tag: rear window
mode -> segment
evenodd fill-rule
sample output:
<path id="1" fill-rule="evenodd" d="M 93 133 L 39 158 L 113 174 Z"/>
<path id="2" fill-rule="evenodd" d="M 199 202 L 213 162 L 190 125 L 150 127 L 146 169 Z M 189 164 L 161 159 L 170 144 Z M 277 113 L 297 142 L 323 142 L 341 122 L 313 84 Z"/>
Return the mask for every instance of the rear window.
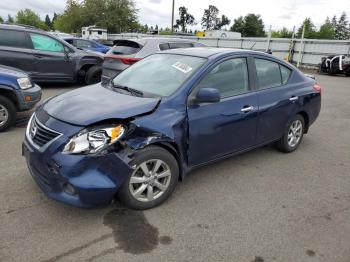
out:
<path id="1" fill-rule="evenodd" d="M 259 89 L 264 89 L 273 87 L 277 87 L 282 85 L 282 79 L 279 65 L 278 63 L 263 59 L 255 59 L 256 71 L 257 72 L 258 84 Z"/>
<path id="2" fill-rule="evenodd" d="M 281 73 L 282 79 L 282 83 L 285 84 L 287 83 L 290 77 L 292 71 L 286 67 L 281 65 L 280 66 Z"/>
<path id="3" fill-rule="evenodd" d="M 161 51 L 168 50 L 170 49 L 169 44 L 167 43 L 163 44 L 160 44 L 159 47 Z"/>
<path id="4" fill-rule="evenodd" d="M 136 42 L 127 40 L 117 40 L 113 42 L 115 44 L 112 49 L 108 52 L 109 54 L 122 55 L 130 55 L 135 54 L 141 50 L 142 48 L 142 46 Z"/>
<path id="5" fill-rule="evenodd" d="M 24 32 L 8 30 L 4 30 L 0 29 L 0 46 L 14 47 L 17 48 L 29 48 L 27 38 L 25 33 Z"/>
<path id="6" fill-rule="evenodd" d="M 186 48 L 189 48 L 194 46 L 193 43 L 185 43 L 178 42 L 174 43 L 169 43 L 170 49 Z"/>

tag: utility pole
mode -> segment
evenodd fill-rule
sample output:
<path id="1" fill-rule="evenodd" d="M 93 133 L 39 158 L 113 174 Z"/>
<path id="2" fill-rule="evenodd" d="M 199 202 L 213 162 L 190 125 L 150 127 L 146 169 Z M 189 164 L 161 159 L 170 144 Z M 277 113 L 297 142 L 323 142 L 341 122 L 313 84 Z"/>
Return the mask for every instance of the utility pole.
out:
<path id="1" fill-rule="evenodd" d="M 173 34 L 174 30 L 174 18 L 175 4 L 175 0 L 173 0 L 172 3 L 172 12 L 171 27 L 171 31 Z"/>
<path id="2" fill-rule="evenodd" d="M 300 48 L 299 50 L 299 54 L 298 59 L 297 66 L 299 69 L 299 67 L 302 62 L 302 58 L 304 50 L 304 38 L 306 25 L 304 22 L 302 33 L 301 40 L 299 48 Z"/>

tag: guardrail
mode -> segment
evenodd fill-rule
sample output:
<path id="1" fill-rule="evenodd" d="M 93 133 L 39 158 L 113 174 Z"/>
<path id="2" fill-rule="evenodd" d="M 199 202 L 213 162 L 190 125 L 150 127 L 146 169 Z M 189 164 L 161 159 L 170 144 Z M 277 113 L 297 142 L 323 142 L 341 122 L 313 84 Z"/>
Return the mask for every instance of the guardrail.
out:
<path id="1" fill-rule="evenodd" d="M 302 67 L 311 68 L 317 67 L 320 62 L 322 57 L 332 55 L 350 55 L 350 40 L 330 40 L 308 39 L 303 40 L 299 39 L 273 38 L 252 38 L 246 37 L 234 39 L 224 38 L 207 38 L 187 36 L 181 36 L 175 35 L 169 36 L 151 35 L 131 33 L 129 34 L 108 34 L 108 42 L 112 43 L 113 40 L 122 39 L 142 38 L 147 37 L 173 37 L 194 40 L 212 47 L 224 47 L 240 49 L 249 49 L 259 51 L 265 51 L 269 48 L 275 56 L 289 61 L 296 64 L 299 62 Z"/>

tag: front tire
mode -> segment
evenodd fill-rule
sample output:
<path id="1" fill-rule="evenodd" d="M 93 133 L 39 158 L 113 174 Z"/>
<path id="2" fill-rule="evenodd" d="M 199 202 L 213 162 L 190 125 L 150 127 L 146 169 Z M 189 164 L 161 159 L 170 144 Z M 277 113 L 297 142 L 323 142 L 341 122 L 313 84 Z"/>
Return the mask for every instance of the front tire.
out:
<path id="1" fill-rule="evenodd" d="M 87 85 L 90 85 L 95 84 L 101 82 L 102 70 L 101 66 L 99 66 L 95 65 L 88 69 L 87 73 L 86 74 L 85 81 Z"/>
<path id="2" fill-rule="evenodd" d="M 282 138 L 276 143 L 277 148 L 281 151 L 285 153 L 290 153 L 296 150 L 302 141 L 305 129 L 305 123 L 304 118 L 300 115 L 298 114 L 290 121 L 284 133 Z"/>
<path id="3" fill-rule="evenodd" d="M 0 97 L 0 132 L 4 131 L 15 124 L 16 118 L 16 108 L 12 101 L 5 97 L 1 96 Z"/>
<path id="4" fill-rule="evenodd" d="M 171 194 L 174 190 L 178 182 L 179 174 L 179 169 L 178 164 L 173 155 L 163 148 L 156 146 L 151 146 L 138 151 L 135 155 L 134 159 L 130 165 L 134 167 L 134 171 L 124 183 L 118 191 L 118 197 L 121 203 L 127 207 L 139 210 L 143 210 L 155 207 L 164 202 Z"/>

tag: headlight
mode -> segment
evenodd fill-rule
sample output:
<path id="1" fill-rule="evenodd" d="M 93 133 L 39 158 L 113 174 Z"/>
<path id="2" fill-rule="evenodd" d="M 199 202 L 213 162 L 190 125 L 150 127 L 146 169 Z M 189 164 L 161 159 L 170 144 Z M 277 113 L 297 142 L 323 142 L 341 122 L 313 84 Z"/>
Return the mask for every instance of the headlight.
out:
<path id="1" fill-rule="evenodd" d="M 19 85 L 21 88 L 22 89 L 27 89 L 33 87 L 33 85 L 31 81 L 28 77 L 24 77 L 26 78 L 18 78 L 17 81 Z"/>
<path id="2" fill-rule="evenodd" d="M 62 153 L 69 154 L 92 154 L 100 152 L 110 145 L 114 144 L 116 142 L 121 138 L 125 131 L 123 125 L 117 125 L 119 126 L 103 128 L 92 130 L 85 130 L 81 132 L 77 135 L 72 138 L 65 146 Z"/>

